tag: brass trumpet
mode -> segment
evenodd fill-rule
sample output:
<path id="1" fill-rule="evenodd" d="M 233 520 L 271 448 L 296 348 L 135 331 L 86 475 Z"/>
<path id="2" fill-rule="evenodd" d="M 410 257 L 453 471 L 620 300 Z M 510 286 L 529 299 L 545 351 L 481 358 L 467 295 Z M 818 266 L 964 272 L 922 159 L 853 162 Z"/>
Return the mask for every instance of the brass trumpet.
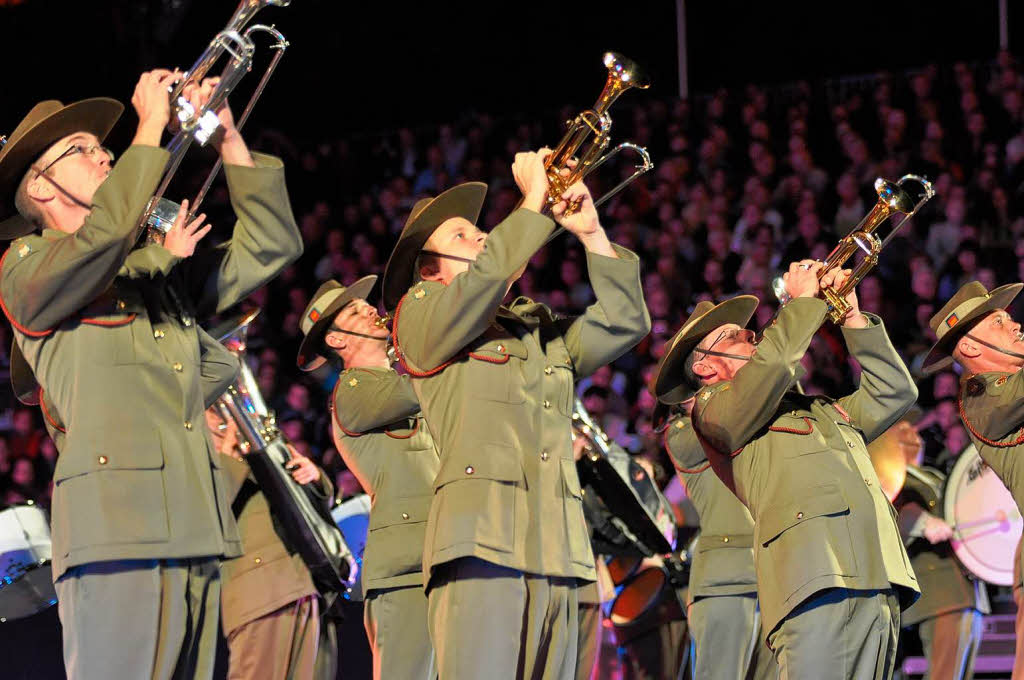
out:
<path id="1" fill-rule="evenodd" d="M 163 197 L 187 150 L 194 140 L 204 145 L 220 131 L 220 122 L 216 112 L 224 103 L 230 93 L 251 69 L 256 47 L 252 36 L 257 33 L 267 33 L 274 41 L 270 47 L 275 54 L 236 124 L 237 130 L 242 128 L 289 43 L 281 33 L 272 26 L 256 24 L 246 30 L 246 26 L 260 9 L 270 6 L 287 7 L 292 0 L 242 0 L 225 29 L 219 32 L 181 80 L 168 90 L 171 101 L 171 121 L 169 128 L 175 133 L 167 147 L 170 157 L 161 182 L 149 203 L 142 219 L 146 227 L 146 243 L 162 243 L 164 234 L 171 228 L 177 215 L 180 205 Z M 198 110 L 182 95 L 189 84 L 198 85 L 225 53 L 229 58 L 208 101 Z M 208 175 L 201 190 L 190 204 L 189 220 L 193 218 L 221 167 L 219 158 Z"/>
<path id="2" fill-rule="evenodd" d="M 876 179 L 874 186 L 879 198 L 873 208 L 850 233 L 840 241 L 827 257 L 817 275 L 819 280 L 828 272 L 844 266 L 848 260 L 858 252 L 864 253 L 864 258 L 857 265 L 848 279 L 837 289 L 830 286 L 822 286 L 821 293 L 828 306 L 828 317 L 834 323 L 840 323 L 850 310 L 846 297 L 877 263 L 880 252 L 891 240 L 899 230 L 935 193 L 931 182 L 917 175 L 906 174 L 895 183 L 881 178 Z M 879 240 L 876 230 L 884 221 L 897 214 L 903 214 L 902 218 L 883 240 Z M 772 291 L 783 305 L 791 298 L 786 291 L 784 282 L 781 276 L 772 280 Z M 903 186 L 909 182 L 917 184 L 921 189 L 915 198 Z"/>
<path id="3" fill-rule="evenodd" d="M 609 72 L 605 86 L 593 108 L 583 111 L 572 120 L 567 121 L 568 131 L 545 162 L 549 184 L 548 207 L 562 200 L 562 196 L 569 187 L 582 180 L 593 171 L 624 150 L 634 151 L 641 159 L 632 174 L 598 199 L 594 200 L 595 207 L 600 206 L 641 175 L 654 168 L 650 156 L 645 148 L 630 142 L 621 143 L 608 152 L 604 153 L 609 143 L 612 123 L 608 110 L 621 94 L 630 88 L 647 89 L 650 83 L 637 64 L 631 60 L 615 52 L 606 52 L 602 60 Z M 566 214 L 571 214 L 580 208 L 577 200 L 566 207 Z M 589 140 L 589 145 L 580 153 L 581 149 Z"/>

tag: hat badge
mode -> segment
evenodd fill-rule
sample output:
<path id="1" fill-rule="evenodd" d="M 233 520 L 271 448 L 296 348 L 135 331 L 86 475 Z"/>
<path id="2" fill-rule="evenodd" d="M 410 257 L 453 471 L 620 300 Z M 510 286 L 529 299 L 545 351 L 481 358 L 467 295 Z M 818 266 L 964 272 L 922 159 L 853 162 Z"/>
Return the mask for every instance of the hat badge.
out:
<path id="1" fill-rule="evenodd" d="M 951 328 L 955 326 L 959 322 L 959 318 L 957 314 L 953 313 L 948 317 L 946 318 L 945 323 L 947 327 Z"/>
<path id="2" fill-rule="evenodd" d="M 316 323 L 319 319 L 321 315 L 318 309 L 314 308 L 309 313 L 308 317 L 312 323 Z"/>

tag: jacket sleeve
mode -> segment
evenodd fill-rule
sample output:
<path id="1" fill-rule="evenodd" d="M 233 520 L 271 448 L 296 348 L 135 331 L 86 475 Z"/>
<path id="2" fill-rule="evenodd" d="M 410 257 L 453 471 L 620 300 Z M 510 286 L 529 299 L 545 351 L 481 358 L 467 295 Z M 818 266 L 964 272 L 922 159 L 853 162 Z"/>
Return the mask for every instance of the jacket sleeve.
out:
<path id="1" fill-rule="evenodd" d="M 0 294 L 6 314 L 14 326 L 30 335 L 43 335 L 93 300 L 110 286 L 137 239 L 139 221 L 165 169 L 168 155 L 163 149 L 138 145 L 129 148 L 94 195 L 92 207 L 82 226 L 75 233 L 52 240 L 35 238 L 15 242 L 5 255 L 0 280 Z"/>
<path id="2" fill-rule="evenodd" d="M 411 370 L 423 372 L 431 371 L 450 359 L 472 340 L 482 334 L 494 319 L 498 308 L 507 293 L 508 280 L 544 243 L 555 224 L 551 219 L 521 207 L 490 232 L 484 249 L 466 271 L 455 277 L 448 286 L 422 282 L 415 285 L 399 304 L 395 319 L 395 339 L 401 350 L 402 359 Z"/>
<path id="3" fill-rule="evenodd" d="M 732 452 L 746 445 L 770 420 L 775 413 L 782 398 L 793 384 L 799 363 L 807 349 L 813 336 L 825 318 L 826 306 L 822 300 L 815 298 L 795 298 L 783 307 L 773 325 L 766 329 L 752 359 L 738 371 L 730 383 L 718 383 L 700 392 L 695 402 L 693 422 L 702 436 L 719 451 Z"/>
<path id="4" fill-rule="evenodd" d="M 1024 422 L 1024 370 L 1013 374 L 986 374 L 972 379 L 981 382 L 976 391 L 968 389 L 963 396 L 964 410 L 970 425 L 987 439 L 1000 440 L 1020 429 Z"/>
<path id="5" fill-rule="evenodd" d="M 876 315 L 866 314 L 871 325 L 862 329 L 843 328 L 843 334 L 851 354 L 859 363 L 862 369 L 859 388 L 851 394 L 839 400 L 839 404 L 846 410 L 852 420 L 864 433 L 865 439 L 869 443 L 882 434 L 906 412 L 917 399 L 918 391 L 907 368 L 891 343 L 880 319 Z"/>
<path id="6" fill-rule="evenodd" d="M 383 375 L 373 371 L 350 369 L 340 374 L 333 398 L 335 417 L 345 431 L 361 433 L 376 429 L 403 419 L 414 416 L 420 411 L 420 406 L 407 376 L 400 376 L 392 370 Z"/>
<path id="7" fill-rule="evenodd" d="M 196 313 L 200 318 L 223 312 L 272 279 L 303 253 L 301 235 L 293 215 L 285 184 L 283 163 L 275 157 L 254 153 L 257 168 L 224 165 L 233 210 L 238 218 L 230 241 L 217 247 L 200 252 L 184 260 L 178 269 L 182 272 L 184 287 L 196 306 Z"/>
<path id="8" fill-rule="evenodd" d="M 564 339 L 573 362 L 577 379 L 586 377 L 602 366 L 613 361 L 641 341 L 650 331 L 651 321 L 644 299 L 640 279 L 639 260 L 634 253 L 618 246 L 613 246 L 619 258 L 612 258 L 587 252 L 588 269 L 596 300 L 581 316 L 565 321 Z"/>

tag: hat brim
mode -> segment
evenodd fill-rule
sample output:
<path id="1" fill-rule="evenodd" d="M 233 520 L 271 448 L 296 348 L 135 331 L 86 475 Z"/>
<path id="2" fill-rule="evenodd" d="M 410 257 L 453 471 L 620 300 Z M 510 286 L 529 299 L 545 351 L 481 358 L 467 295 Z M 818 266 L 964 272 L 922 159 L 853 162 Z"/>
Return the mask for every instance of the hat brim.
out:
<path id="1" fill-rule="evenodd" d="M 1002 310 L 1009 306 L 1024 287 L 1023 283 L 1014 283 L 997 287 L 988 293 L 988 299 L 969 312 L 948 332 L 931 347 L 922 364 L 921 371 L 923 375 L 928 376 L 945 369 L 953 363 L 952 352 L 955 345 L 964 334 L 970 330 L 974 323 L 993 311 Z"/>
<path id="2" fill-rule="evenodd" d="M 654 383 L 656 396 L 660 402 L 667 404 L 678 404 L 693 396 L 695 392 L 685 381 L 683 370 L 686 359 L 701 341 L 713 330 L 723 325 L 733 323 L 744 328 L 753 315 L 759 303 L 756 297 L 749 295 L 741 295 L 722 302 L 695 319 L 690 320 L 677 332 L 659 363 Z"/>
<path id="3" fill-rule="evenodd" d="M 446 220 L 457 217 L 461 217 L 475 224 L 479 217 L 487 191 L 487 184 L 480 182 L 468 182 L 449 189 L 436 197 L 406 224 L 390 256 L 385 269 L 382 287 L 382 299 L 386 310 L 392 311 L 414 282 L 414 269 L 417 257 L 432 233 Z"/>
<path id="4" fill-rule="evenodd" d="M 10 356 L 10 378 L 13 390 L 19 402 L 26 405 L 34 406 L 39 404 L 39 395 L 40 387 L 33 372 L 16 341 L 12 340 Z"/>
<path id="5" fill-rule="evenodd" d="M 377 275 L 369 275 L 358 280 L 348 287 L 333 301 L 328 305 L 303 339 L 299 349 L 296 364 L 301 371 L 312 371 L 326 363 L 326 359 L 320 353 L 320 345 L 337 312 L 354 299 L 366 299 L 377 280 Z"/>
<path id="6" fill-rule="evenodd" d="M 102 143 L 125 109 L 121 103 L 113 99 L 100 97 L 72 103 L 43 118 L 17 138 L 9 141 L 0 160 L 0 239 L 11 239 L 33 232 L 34 225 L 17 215 L 13 199 L 18 184 L 30 166 L 44 151 L 61 138 L 79 132 L 86 132 L 95 135 Z"/>

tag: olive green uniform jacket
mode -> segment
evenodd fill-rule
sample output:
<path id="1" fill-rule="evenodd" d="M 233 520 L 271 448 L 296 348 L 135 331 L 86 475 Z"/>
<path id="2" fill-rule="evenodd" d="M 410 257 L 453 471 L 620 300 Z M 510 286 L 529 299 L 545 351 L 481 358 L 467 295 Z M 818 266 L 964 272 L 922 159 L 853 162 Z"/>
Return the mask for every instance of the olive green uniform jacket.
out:
<path id="1" fill-rule="evenodd" d="M 797 365 L 826 315 L 826 303 L 816 298 L 797 298 L 786 305 L 765 333 L 752 360 L 739 370 L 734 379 L 702 389 L 697 395 L 692 421 L 709 446 L 709 461 L 716 473 L 748 508 L 754 519 L 754 549 L 763 632 L 768 636 L 798 604 L 817 592 L 834 587 L 858 590 L 886 590 L 894 587 L 904 608 L 918 597 L 918 585 L 899 534 L 895 511 L 881 489 L 866 447 L 913 405 L 918 393 L 908 371 L 888 339 L 879 319 L 871 315 L 869 328 L 841 330 L 850 352 L 862 367 L 859 389 L 842 399 L 801 395 L 792 390 Z"/>
<path id="2" fill-rule="evenodd" d="M 433 493 L 432 484 L 440 466 L 438 453 L 425 422 L 408 376 L 401 376 L 391 369 L 375 368 L 351 368 L 342 372 L 335 387 L 332 399 L 334 441 L 344 461 L 371 498 L 371 514 L 363 561 L 362 583 L 364 594 L 374 589 L 418 585 L 422 583 L 422 558 L 427 519 Z"/>
<path id="3" fill-rule="evenodd" d="M 1019 509 L 1024 508 L 1024 372 L 1011 373 L 989 372 L 971 376 L 961 382 L 960 397 L 960 409 L 961 417 L 981 457 L 1001 479 L 1012 495 Z M 1017 564 L 1015 587 L 1022 585 L 1021 564 Z"/>
<path id="4" fill-rule="evenodd" d="M 694 599 L 710 596 L 755 594 L 757 590 L 753 545 L 754 521 L 749 511 L 715 474 L 706 458 L 705 453 L 688 417 L 680 415 L 673 418 L 669 423 L 664 435 L 665 447 L 684 482 L 687 492 L 696 507 L 700 521 L 701 534 L 693 550 L 689 586 L 690 597 Z"/>
<path id="5" fill-rule="evenodd" d="M 137 223 L 164 170 L 168 153 L 155 147 L 129 147 L 93 198 L 93 209 L 80 229 L 71 235 L 49 230 L 14 241 L 0 262 L 0 304 L 15 330 L 15 338 L 44 391 L 64 419 L 66 431 L 56 468 L 52 511 L 53 575 L 56 580 L 69 566 L 105 560 L 176 558 L 241 554 L 220 459 L 205 434 L 200 373 L 200 340 L 194 319 L 223 311 L 272 278 L 303 251 L 288 201 L 280 160 L 256 155 L 257 168 L 225 166 L 233 207 L 239 219 L 229 244 L 180 260 L 158 245 L 143 249 L 130 268 L 124 265 L 138 238 Z"/>
<path id="6" fill-rule="evenodd" d="M 424 553 L 424 578 L 428 583 L 433 567 L 469 555 L 490 563 L 538 575 L 596 580 L 594 561 L 582 510 L 581 491 L 573 457 L 570 436 L 575 381 L 613 360 L 638 343 L 649 332 L 650 320 L 642 297 L 637 256 L 617 246 L 618 259 L 587 253 L 590 279 L 598 301 L 576 318 L 556 318 L 547 306 L 520 297 L 508 307 L 500 306 L 507 292 L 507 281 L 543 244 L 554 228 L 553 220 L 521 208 L 493 229 L 475 262 L 447 286 L 432 281 L 414 284 L 395 310 L 394 337 L 399 356 L 414 379 L 413 385 L 440 453 L 441 465 L 433 484 L 435 493 L 429 516 Z"/>

